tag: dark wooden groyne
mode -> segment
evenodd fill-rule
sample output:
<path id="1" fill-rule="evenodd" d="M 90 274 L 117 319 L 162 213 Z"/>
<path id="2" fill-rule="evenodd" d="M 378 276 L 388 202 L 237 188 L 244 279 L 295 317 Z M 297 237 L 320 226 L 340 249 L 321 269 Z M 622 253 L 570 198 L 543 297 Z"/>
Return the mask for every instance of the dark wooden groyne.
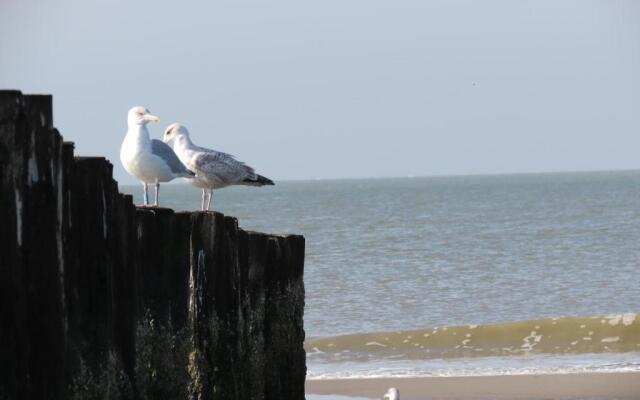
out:
<path id="1" fill-rule="evenodd" d="M 23 95 L 19 91 L 0 91 L 0 399 L 304 399 L 305 364 L 303 319 L 304 299 L 303 273 L 304 237 L 295 235 L 271 235 L 240 230 L 236 219 L 211 212 L 176 213 L 168 209 L 136 209 L 130 196 L 119 193 L 117 184 L 112 177 L 112 165 L 104 158 L 74 158 L 72 143 L 65 142 L 53 126 L 51 95 Z"/>

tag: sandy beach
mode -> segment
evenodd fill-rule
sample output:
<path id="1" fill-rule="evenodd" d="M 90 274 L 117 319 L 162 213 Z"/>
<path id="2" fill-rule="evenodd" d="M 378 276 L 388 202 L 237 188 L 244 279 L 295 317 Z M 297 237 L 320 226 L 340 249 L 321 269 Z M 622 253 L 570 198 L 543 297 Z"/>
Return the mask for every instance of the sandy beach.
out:
<path id="1" fill-rule="evenodd" d="M 578 374 L 458 377 L 392 378 L 328 380 L 307 380 L 306 385 L 306 394 L 353 396 L 380 399 L 389 387 L 399 387 L 402 400 L 423 399 L 575 399 L 640 399 L 640 373 L 631 372 L 629 373 L 590 373 Z"/>

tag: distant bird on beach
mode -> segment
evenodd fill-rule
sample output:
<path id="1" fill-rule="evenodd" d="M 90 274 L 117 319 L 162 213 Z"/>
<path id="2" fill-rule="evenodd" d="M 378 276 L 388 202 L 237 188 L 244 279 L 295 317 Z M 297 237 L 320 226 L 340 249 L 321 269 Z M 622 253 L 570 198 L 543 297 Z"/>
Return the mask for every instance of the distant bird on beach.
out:
<path id="1" fill-rule="evenodd" d="M 195 178 L 189 179 L 191 184 L 202 189 L 201 210 L 209 210 L 213 190 L 232 185 L 242 185 L 255 186 L 274 185 L 273 181 L 261 175 L 256 174 L 253 168 L 237 160 L 231 155 L 195 145 L 191 140 L 187 128 L 175 122 L 165 130 L 163 142 L 171 145 L 179 158 L 187 167 L 196 174 Z M 204 201 L 208 190 L 208 201 Z"/>
<path id="2" fill-rule="evenodd" d="M 390 388 L 384 396 L 383 399 L 386 400 L 400 400 L 400 393 L 398 389 L 393 387 L 391 388 Z"/>
<path id="3" fill-rule="evenodd" d="M 160 182 L 166 182 L 179 177 L 192 177 L 196 175 L 187 169 L 169 146 L 162 141 L 155 139 L 150 139 L 149 133 L 146 126 L 149 121 L 159 122 L 159 117 L 151 114 L 148 109 L 137 105 L 128 111 L 128 130 L 121 147 L 120 155 L 121 161 L 126 171 L 143 182 L 144 206 L 149 205 L 148 196 L 148 184 L 155 184 L 155 199 L 154 206 L 158 206 L 159 200 L 159 190 Z"/>

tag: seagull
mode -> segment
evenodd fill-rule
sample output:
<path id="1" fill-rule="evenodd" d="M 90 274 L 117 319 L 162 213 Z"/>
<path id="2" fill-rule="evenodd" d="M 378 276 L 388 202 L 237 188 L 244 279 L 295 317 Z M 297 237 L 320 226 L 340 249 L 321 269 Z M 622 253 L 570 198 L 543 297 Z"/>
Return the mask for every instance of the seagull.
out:
<path id="1" fill-rule="evenodd" d="M 128 130 L 121 147 L 120 156 L 122 164 L 128 173 L 143 182 L 144 206 L 148 206 L 148 184 L 155 184 L 155 199 L 154 206 L 158 206 L 159 187 L 161 182 L 167 182 L 178 177 L 192 177 L 196 175 L 187 169 L 168 145 L 158 139 L 150 139 L 146 125 L 150 121 L 158 122 L 160 117 L 150 114 L 149 110 L 141 106 L 137 106 L 130 109 L 128 113 Z"/>
<path id="2" fill-rule="evenodd" d="M 213 190 L 232 185 L 242 185 L 255 186 L 274 185 L 273 181 L 261 175 L 256 174 L 253 168 L 235 159 L 232 155 L 197 146 L 191 141 L 189 133 L 186 127 L 175 122 L 165 130 L 163 141 L 172 146 L 180 160 L 191 170 L 195 172 L 196 176 L 188 181 L 193 185 L 202 189 L 201 211 L 209 211 Z M 208 198 L 205 209 L 205 197 L 208 190 Z"/>
<path id="3" fill-rule="evenodd" d="M 400 400 L 400 393 L 398 389 L 393 387 L 391 388 L 389 388 L 387 392 L 384 396 L 383 399 L 386 400 Z"/>

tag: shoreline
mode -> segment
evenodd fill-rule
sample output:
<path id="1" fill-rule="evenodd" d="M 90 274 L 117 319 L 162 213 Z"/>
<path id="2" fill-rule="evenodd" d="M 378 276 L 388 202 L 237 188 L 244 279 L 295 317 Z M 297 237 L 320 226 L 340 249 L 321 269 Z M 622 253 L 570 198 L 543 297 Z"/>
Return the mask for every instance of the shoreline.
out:
<path id="1" fill-rule="evenodd" d="M 617 399 L 640 399 L 640 372 L 594 372 L 588 373 L 525 375 L 475 376 L 461 377 L 408 377 L 386 378 L 307 380 L 305 384 L 306 393 L 317 395 L 337 395 L 380 399 L 389 387 L 397 387 L 400 391 L 402 400 L 441 398 L 446 399 L 564 399 L 582 398 Z"/>

